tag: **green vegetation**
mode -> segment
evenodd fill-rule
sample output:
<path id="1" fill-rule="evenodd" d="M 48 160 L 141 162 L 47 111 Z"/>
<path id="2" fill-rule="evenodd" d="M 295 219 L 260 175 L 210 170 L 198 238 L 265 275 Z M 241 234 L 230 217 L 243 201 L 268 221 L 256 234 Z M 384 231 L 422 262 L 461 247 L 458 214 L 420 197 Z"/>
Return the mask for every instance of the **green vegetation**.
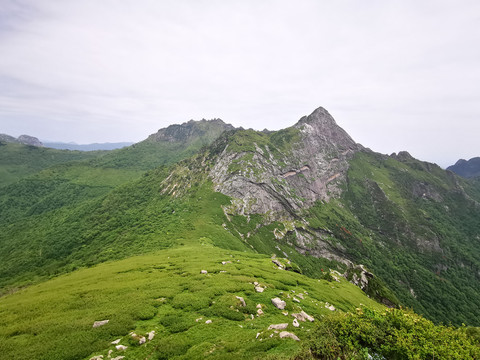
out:
<path id="1" fill-rule="evenodd" d="M 460 179 L 432 164 L 424 163 L 403 154 L 390 157 L 366 151 L 357 153 L 351 161 L 341 197 L 300 210 L 291 216 L 237 213 L 234 199 L 214 191 L 208 173 L 224 150 L 240 153 L 228 166 L 229 174 L 261 178 L 263 174 L 256 161 L 262 156 L 283 172 L 285 159 L 302 143 L 299 129 L 290 128 L 276 132 L 230 131 L 218 137 L 226 127 L 217 121 L 170 127 L 129 148 L 103 153 L 58 152 L 2 146 L 5 158 L 21 158 L 0 164 L 5 177 L 0 202 L 0 353 L 8 358 L 77 359 L 121 354 L 110 342 L 118 338 L 128 347 L 128 358 L 166 359 L 319 358 L 474 358 L 478 357 L 479 329 L 438 326 L 433 323 L 480 325 L 480 255 L 478 248 L 480 221 L 480 181 Z M 338 261 L 312 256 L 326 250 L 355 264 L 363 264 L 372 273 L 363 292 L 335 272 L 345 273 L 348 280 L 357 281 L 365 271 Z M 281 339 L 268 325 L 289 322 L 288 329 L 303 340 Z M 293 328 L 291 314 L 303 309 L 318 320 Z M 142 347 L 128 332 L 144 336 L 153 329 L 158 335 Z M 287 301 L 288 317 L 271 305 L 273 296 Z M 382 303 L 388 306 L 407 305 L 430 320 L 407 311 L 386 309 Z M 109 324 L 92 329 L 93 321 L 109 319 Z M 273 179 L 274 186 L 285 186 L 286 179 Z M 35 159 L 45 156 L 51 159 L 32 165 Z M 312 175 L 298 174 L 306 184 Z M 264 315 L 251 317 L 256 314 L 260 303 Z M 266 289 L 256 293 L 254 282 Z M 21 161 L 32 150 L 32 160 Z M 330 303 L 339 311 L 331 316 Z M 245 307 L 236 296 L 245 298 Z M 300 199 L 292 190 L 289 196 Z"/>
<path id="2" fill-rule="evenodd" d="M 304 340 L 319 320 L 331 313 L 325 306 L 326 301 L 342 312 L 352 311 L 362 303 L 380 311 L 383 307 L 368 298 L 356 287 L 344 280 L 339 283 L 312 279 L 297 273 L 278 269 L 267 256 L 219 249 L 203 239 L 191 244 L 114 262 L 110 262 L 64 275 L 0 298 L 0 352 L 4 358 L 35 359 L 88 359 L 92 356 L 102 354 L 106 359 L 109 350 L 113 350 L 115 356 L 124 355 L 131 359 L 203 359 L 251 359 L 268 355 L 288 358 L 300 350 L 300 344 L 290 339 L 281 339 L 271 330 L 267 330 L 270 324 L 289 323 L 287 330 Z M 302 322 L 300 328 L 293 327 L 291 314 L 303 310 L 317 319 L 314 323 Z M 155 338 L 142 347 L 128 335 L 131 331 L 143 336 L 153 330 L 157 331 Z M 288 317 L 272 305 L 271 300 L 274 296 L 286 300 Z M 124 354 L 109 343 L 120 338 L 122 345 L 130 346 Z M 108 324 L 98 328 L 92 328 L 94 321 L 110 320 Z M 253 282 L 257 282 L 266 289 L 260 294 L 255 291 Z M 257 304 L 261 304 L 263 315 L 257 316 Z M 244 308 L 235 296 L 243 297 L 246 304 Z M 211 242 L 223 241 L 212 236 Z M 201 270 L 207 270 L 208 274 L 200 274 Z M 206 320 L 212 320 L 212 324 L 205 324 Z M 296 295 L 301 303 L 293 300 Z M 297 296 L 303 294 L 304 300 Z"/>
<path id="3" fill-rule="evenodd" d="M 0 142 L 0 187 L 14 183 L 22 178 L 40 171 L 54 165 L 79 160 L 91 159 L 101 155 L 105 152 L 97 151 L 85 152 L 77 151 L 59 150 L 26 145 L 13 143 Z"/>
<path id="4" fill-rule="evenodd" d="M 474 332 L 468 329 L 438 326 L 410 311 L 391 309 L 377 311 L 366 308 L 358 308 L 356 313 L 339 313 L 326 318 L 316 326 L 310 339 L 305 345 L 303 352 L 295 357 L 296 360 L 316 358 L 328 360 L 345 359 L 392 359 L 396 360 L 419 359 L 478 359 L 480 354 L 479 340 L 470 334 Z"/>

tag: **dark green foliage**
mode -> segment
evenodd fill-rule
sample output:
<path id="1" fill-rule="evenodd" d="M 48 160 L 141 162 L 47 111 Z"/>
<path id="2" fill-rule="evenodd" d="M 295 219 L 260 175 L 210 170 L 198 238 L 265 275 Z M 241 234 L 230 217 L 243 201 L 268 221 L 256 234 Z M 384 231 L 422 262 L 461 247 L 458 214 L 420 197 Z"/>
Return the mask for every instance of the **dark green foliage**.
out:
<path id="1" fill-rule="evenodd" d="M 346 359 L 391 359 L 395 360 L 420 359 L 477 359 L 480 355 L 480 343 L 463 329 L 457 329 L 450 327 L 436 326 L 431 322 L 409 311 L 390 309 L 380 312 L 367 309 L 358 309 L 357 313 L 339 314 L 328 317 L 318 324 L 302 354 L 297 356 L 296 359 L 323 359 L 327 360 Z"/>

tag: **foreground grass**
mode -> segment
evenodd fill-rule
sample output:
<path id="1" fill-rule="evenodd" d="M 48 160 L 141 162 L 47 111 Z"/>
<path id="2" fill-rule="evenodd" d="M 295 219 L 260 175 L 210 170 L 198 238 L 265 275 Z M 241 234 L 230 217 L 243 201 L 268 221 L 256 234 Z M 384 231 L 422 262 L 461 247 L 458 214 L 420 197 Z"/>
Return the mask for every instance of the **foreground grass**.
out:
<path id="1" fill-rule="evenodd" d="M 278 269 L 267 256 L 220 249 L 213 246 L 204 238 L 199 243 L 163 250 L 152 255 L 138 256 L 77 271 L 22 290 L 16 293 L 0 298 L 0 355 L 10 359 L 88 359 L 95 355 L 108 355 L 109 350 L 113 350 L 112 357 L 123 355 L 130 359 L 193 359 L 197 358 L 226 359 L 248 359 L 268 355 L 275 357 L 290 357 L 298 351 L 301 343 L 288 339 L 280 339 L 274 330 L 267 330 L 270 324 L 289 323 L 287 330 L 304 340 L 317 321 L 332 312 L 325 307 L 326 302 L 332 304 L 340 311 L 350 311 L 362 304 L 379 310 L 383 307 L 365 296 L 361 290 L 345 281 L 333 282 L 309 278 L 299 274 Z M 299 328 L 293 327 L 291 314 L 303 310 L 317 319 L 314 323 L 301 322 Z M 128 334 L 132 331 L 143 337 L 154 329 L 156 337 L 142 346 Z M 286 315 L 272 305 L 271 300 L 278 296 L 287 302 Z M 127 351 L 118 351 L 110 342 L 121 338 L 120 344 L 128 346 Z M 94 321 L 110 319 L 109 324 L 92 329 Z M 253 282 L 257 282 L 266 289 L 261 294 L 255 291 Z M 257 317 L 257 304 L 261 304 L 264 314 Z M 244 297 L 246 304 L 244 308 L 236 296 Z M 201 270 L 207 270 L 208 274 L 200 274 Z M 304 299 L 297 297 L 302 292 Z M 293 300 L 294 295 L 301 303 Z"/>

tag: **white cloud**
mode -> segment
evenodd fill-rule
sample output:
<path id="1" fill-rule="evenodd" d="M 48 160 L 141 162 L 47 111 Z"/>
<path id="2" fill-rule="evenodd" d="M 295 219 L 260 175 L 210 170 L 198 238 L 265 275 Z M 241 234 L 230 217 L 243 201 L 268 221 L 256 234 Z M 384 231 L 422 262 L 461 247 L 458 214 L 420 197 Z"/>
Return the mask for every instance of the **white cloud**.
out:
<path id="1" fill-rule="evenodd" d="M 460 157 L 480 156 L 474 137 L 480 112 L 480 49 L 479 4 L 474 1 L 320 1 L 308 0 L 296 1 L 137 1 L 51 0 L 5 1 L 0 11 L 0 120 L 0 131 L 13 134 L 29 133 L 38 137 L 80 142 L 140 140 L 159 128 L 191 119 L 219 117 L 238 126 L 276 129 L 288 126 L 318 106 L 325 106 L 356 140 L 375 150 L 389 152 L 406 149 L 422 159 L 448 165 Z"/>

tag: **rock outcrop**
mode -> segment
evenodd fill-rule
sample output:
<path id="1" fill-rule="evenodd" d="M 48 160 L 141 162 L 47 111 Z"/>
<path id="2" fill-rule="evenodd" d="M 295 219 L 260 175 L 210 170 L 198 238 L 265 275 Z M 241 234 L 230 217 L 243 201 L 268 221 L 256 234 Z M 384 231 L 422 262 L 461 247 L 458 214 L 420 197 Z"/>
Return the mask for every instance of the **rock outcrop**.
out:
<path id="1" fill-rule="evenodd" d="M 242 215 L 271 213 L 295 219 L 297 211 L 319 200 L 327 201 L 331 198 L 339 196 L 341 192 L 341 185 L 345 180 L 348 167 L 348 160 L 363 147 L 354 142 L 348 134 L 337 125 L 329 113 L 324 108 L 318 108 L 311 115 L 304 117 L 293 127 L 268 134 L 263 134 L 249 130 L 236 133 L 230 143 L 226 142 L 216 163 L 210 174 L 215 186 L 215 190 L 236 199 L 229 210 Z M 244 143 L 250 145 L 242 147 Z"/>
<path id="2" fill-rule="evenodd" d="M 17 138 L 11 136 L 6 134 L 0 134 L 0 141 L 12 143 L 20 143 L 26 145 L 41 147 L 45 146 L 43 144 L 38 138 L 27 135 L 22 135 Z"/>

